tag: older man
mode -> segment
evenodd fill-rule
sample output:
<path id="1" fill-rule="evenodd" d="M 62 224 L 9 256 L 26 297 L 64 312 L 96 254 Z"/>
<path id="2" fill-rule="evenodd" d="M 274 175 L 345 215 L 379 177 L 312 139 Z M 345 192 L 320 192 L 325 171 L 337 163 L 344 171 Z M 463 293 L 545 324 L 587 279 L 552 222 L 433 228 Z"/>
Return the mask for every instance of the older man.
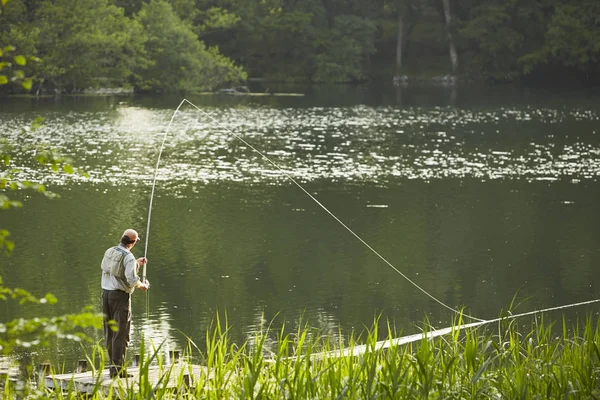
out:
<path id="1" fill-rule="evenodd" d="M 129 343 L 131 316 L 131 295 L 136 288 L 146 291 L 150 286 L 148 281 L 142 281 L 138 275 L 140 265 L 146 264 L 147 260 L 143 257 L 136 259 L 130 250 L 136 244 L 139 239 L 138 233 L 132 229 L 127 229 L 123 234 L 119 244 L 106 250 L 101 264 L 102 274 L 101 284 L 102 288 L 102 304 L 104 316 L 104 329 L 107 348 L 110 361 L 110 378 L 128 376 L 124 368 L 125 362 L 125 353 Z M 115 321 L 117 330 L 115 332 L 109 322 L 111 320 Z"/>

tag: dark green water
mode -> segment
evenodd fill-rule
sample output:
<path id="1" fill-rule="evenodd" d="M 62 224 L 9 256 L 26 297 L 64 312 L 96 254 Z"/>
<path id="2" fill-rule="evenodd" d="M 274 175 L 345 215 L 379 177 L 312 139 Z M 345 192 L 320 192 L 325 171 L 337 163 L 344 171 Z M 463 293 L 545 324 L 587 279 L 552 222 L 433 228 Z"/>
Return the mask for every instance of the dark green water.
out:
<path id="1" fill-rule="evenodd" d="M 453 314 L 422 293 L 367 248 L 260 155 L 234 137 L 238 135 L 267 156 L 400 271 L 440 301 L 481 318 L 495 318 L 516 296 L 520 312 L 600 298 L 600 229 L 599 182 L 600 162 L 599 107 L 594 94 L 507 89 L 455 90 L 440 88 L 332 88 L 307 90 L 304 97 L 190 97 L 203 111 L 186 106 L 173 118 L 159 170 L 150 229 L 146 232 L 150 192 L 158 148 L 180 98 L 110 98 L 14 99 L 0 101 L 0 130 L 8 140 L 21 145 L 47 144 L 70 156 L 91 175 L 89 179 L 50 173 L 31 164 L 31 151 L 24 149 L 14 158 L 22 179 L 41 181 L 62 197 L 53 201 L 32 193 L 9 193 L 25 202 L 23 208 L 0 212 L 0 227 L 9 229 L 17 246 L 12 256 L 0 258 L 0 274 L 8 287 L 20 286 L 40 295 L 48 291 L 60 298 L 57 305 L 29 309 L 9 302 L 0 306 L 2 319 L 73 313 L 90 304 L 100 310 L 99 264 L 105 249 L 116 243 L 124 228 L 136 227 L 143 239 L 133 252 L 141 257 L 147 250 L 150 293 L 134 293 L 134 349 L 142 334 L 156 342 L 166 339 L 171 347 L 183 347 L 186 334 L 199 343 L 217 312 L 226 314 L 236 340 L 243 341 L 271 323 L 278 329 L 284 322 L 291 332 L 302 321 L 326 334 L 344 337 L 369 325 L 378 314 L 408 335 L 427 317 L 436 328 L 449 325 Z M 77 345 L 61 344 L 50 350 L 50 358 L 77 359 L 82 351 Z M 45 126 L 36 132 L 21 131 L 37 114 L 45 118 Z M 567 318 L 598 312 L 597 306 L 568 310 Z"/>

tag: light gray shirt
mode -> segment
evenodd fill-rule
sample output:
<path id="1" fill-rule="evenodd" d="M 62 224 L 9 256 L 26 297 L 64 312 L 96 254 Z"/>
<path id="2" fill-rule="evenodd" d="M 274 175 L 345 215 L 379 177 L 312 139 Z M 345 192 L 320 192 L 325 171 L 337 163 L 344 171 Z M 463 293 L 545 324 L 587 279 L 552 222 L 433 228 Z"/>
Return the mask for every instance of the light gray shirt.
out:
<path id="1" fill-rule="evenodd" d="M 102 289 L 111 290 L 120 290 L 130 294 L 134 292 L 136 285 L 142 281 L 137 274 L 138 267 L 137 262 L 133 254 L 125 247 L 120 244 L 106 250 L 101 266 L 102 272 L 102 276 L 101 283 Z M 123 279 L 110 273 L 111 267 L 116 261 L 114 260 L 119 260 L 122 253 L 125 253 L 123 257 L 124 275 L 125 279 Z"/>

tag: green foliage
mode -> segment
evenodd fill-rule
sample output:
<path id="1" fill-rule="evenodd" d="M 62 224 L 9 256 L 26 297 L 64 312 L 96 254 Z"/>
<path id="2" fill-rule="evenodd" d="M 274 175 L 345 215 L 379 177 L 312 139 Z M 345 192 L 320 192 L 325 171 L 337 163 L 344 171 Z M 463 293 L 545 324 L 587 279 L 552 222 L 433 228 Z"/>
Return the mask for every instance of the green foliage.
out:
<path id="1" fill-rule="evenodd" d="M 133 66 L 145 63 L 143 46 L 145 42 L 141 27 L 137 23 L 124 16 L 124 10 L 113 5 L 111 0 L 58 0 L 56 1 L 44 1 L 36 13 L 39 29 L 38 48 L 40 56 L 45 60 L 41 75 L 54 88 L 61 91 L 78 92 L 84 89 L 101 85 L 112 87 L 122 86 L 130 77 Z"/>
<path id="2" fill-rule="evenodd" d="M 31 349 L 37 347 L 47 347 L 50 340 L 54 338 L 78 341 L 91 341 L 80 329 L 91 328 L 100 329 L 102 325 L 102 316 L 92 312 L 88 307 L 79 313 L 50 318 L 36 318 L 28 320 L 21 318 L 5 322 L 0 322 L 0 355 L 9 355 L 19 348 Z M 28 303 L 35 304 L 54 304 L 58 301 L 52 294 L 48 293 L 43 297 L 37 298 L 24 289 L 18 288 L 13 289 L 5 287 L 0 277 L 0 300 L 6 301 L 10 299 L 17 301 L 21 305 Z"/>
<path id="3" fill-rule="evenodd" d="M 537 66 L 549 63 L 556 63 L 575 68 L 583 72 L 592 72 L 597 67 L 600 60 L 600 3 L 596 1 L 564 2 L 558 4 L 545 32 L 545 42 L 542 47 L 531 53 L 524 55 L 520 61 L 524 66 L 525 72 L 530 73 Z"/>
<path id="4" fill-rule="evenodd" d="M 220 54 L 216 48 L 207 49 L 204 43 L 200 42 L 190 27 L 182 21 L 174 12 L 171 6 L 163 0 L 152 0 L 143 6 L 136 18 L 147 36 L 146 51 L 151 62 L 148 66 L 138 69 L 136 85 L 140 90 L 163 91 L 205 90 L 227 83 L 240 81 L 246 78 L 241 68 L 234 66 L 233 62 Z"/>
<path id="5" fill-rule="evenodd" d="M 599 3 L 592 0 L 579 1 L 575 0 L 560 1 L 556 0 L 513 0 L 501 2 L 493 0 L 469 1 L 473 5 L 467 18 L 463 20 L 460 33 L 467 42 L 463 47 L 468 51 L 475 50 L 472 68 L 480 70 L 482 78 L 492 80 L 515 80 L 539 70 L 565 71 L 570 68 L 586 73 L 597 70 L 600 53 Z"/>
<path id="6" fill-rule="evenodd" d="M 24 89 L 29 90 L 31 89 L 33 81 L 31 77 L 26 76 L 26 72 L 23 68 L 27 63 L 27 58 L 20 54 L 15 53 L 17 47 L 11 46 L 5 46 L 4 48 L 0 48 L 0 85 L 6 85 L 10 83 L 19 83 Z M 31 58 L 32 61 L 36 61 L 36 58 Z"/>
<path id="7" fill-rule="evenodd" d="M 465 38 L 475 43 L 477 47 L 475 62 L 481 68 L 483 79 L 504 80 L 511 80 L 519 76 L 518 64 L 519 52 L 524 40 L 523 35 L 511 26 L 513 17 L 505 4 L 490 3 L 481 5 L 472 10 L 470 20 L 466 23 L 461 32 Z"/>
<path id="8" fill-rule="evenodd" d="M 254 34 L 252 45 L 258 46 L 257 51 L 261 69 L 268 78 L 281 80 L 308 79 L 314 62 L 314 52 L 316 32 L 311 23 L 318 8 L 314 11 L 304 10 L 297 10 L 285 11 L 278 7 L 265 7 L 259 11 L 256 30 Z"/>
<path id="9" fill-rule="evenodd" d="M 313 80 L 328 82 L 344 82 L 364 80 L 368 78 L 366 65 L 368 61 L 368 56 L 375 52 L 375 39 L 376 25 L 368 19 L 350 15 L 343 15 L 335 18 L 332 30 L 326 34 L 322 41 L 323 45 L 316 57 L 316 70 Z"/>
<path id="10" fill-rule="evenodd" d="M 35 29 L 24 29 L 27 24 L 22 21 L 26 11 L 25 5 L 22 0 L 13 0 L 11 7 L 3 8 L 8 1 L 3 2 L 0 8 L 0 26 L 7 25 L 10 29 L 0 29 L 0 44 L 5 43 L 11 43 L 0 48 L 0 85 L 14 84 L 18 85 L 26 91 L 31 90 L 35 78 L 34 73 L 35 66 L 42 61 L 38 57 L 32 56 L 26 56 L 23 54 L 32 54 L 33 44 L 32 36 L 37 31 Z"/>
<path id="11" fill-rule="evenodd" d="M 134 87 L 142 91 L 210 90 L 247 79 L 245 70 L 252 76 L 275 80 L 296 80 L 332 82 L 360 81 L 375 76 L 374 72 L 395 71 L 397 40 L 402 41 L 402 64 L 424 75 L 449 73 L 448 31 L 456 44 L 462 73 L 481 80 L 512 81 L 547 72 L 564 73 L 593 77 L 599 72 L 600 38 L 598 0 L 450 0 L 451 23 L 447 27 L 442 0 L 405 0 L 361 1 L 307 0 L 294 2 L 279 0 L 98 0 L 11 0 L 11 6 L 0 10 L 0 43 L 9 43 L 14 46 L 0 49 L 0 84 L 7 93 L 7 84 L 14 82 L 26 90 L 36 87 L 52 91 L 77 93 L 89 87 Z M 398 33 L 401 20 L 402 32 Z"/>
<path id="12" fill-rule="evenodd" d="M 198 18 L 200 22 L 197 26 L 197 31 L 201 35 L 210 33 L 212 31 L 219 29 L 226 29 L 231 27 L 238 23 L 241 19 L 238 15 L 231 13 L 224 9 L 219 7 L 212 7 L 198 14 Z"/>

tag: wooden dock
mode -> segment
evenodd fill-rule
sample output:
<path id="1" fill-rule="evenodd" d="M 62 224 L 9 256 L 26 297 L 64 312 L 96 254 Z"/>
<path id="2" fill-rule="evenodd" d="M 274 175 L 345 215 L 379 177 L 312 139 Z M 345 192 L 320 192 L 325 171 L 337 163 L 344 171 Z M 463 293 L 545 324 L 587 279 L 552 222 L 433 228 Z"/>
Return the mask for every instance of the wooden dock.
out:
<path id="1" fill-rule="evenodd" d="M 110 378 L 108 369 L 84 372 L 49 375 L 43 377 L 43 383 L 46 388 L 51 389 L 61 388 L 63 392 L 67 391 L 90 394 L 99 392 L 116 395 L 127 392 L 135 392 L 139 391 L 140 375 L 140 367 L 128 367 L 127 372 L 129 376 L 125 378 Z M 148 378 L 147 383 L 153 387 L 159 386 L 177 390 L 185 389 L 177 386 L 189 386 L 194 384 L 194 380 L 206 372 L 206 368 L 198 365 L 189 364 L 185 362 L 178 362 L 172 365 L 160 366 L 151 365 L 143 376 Z"/>

